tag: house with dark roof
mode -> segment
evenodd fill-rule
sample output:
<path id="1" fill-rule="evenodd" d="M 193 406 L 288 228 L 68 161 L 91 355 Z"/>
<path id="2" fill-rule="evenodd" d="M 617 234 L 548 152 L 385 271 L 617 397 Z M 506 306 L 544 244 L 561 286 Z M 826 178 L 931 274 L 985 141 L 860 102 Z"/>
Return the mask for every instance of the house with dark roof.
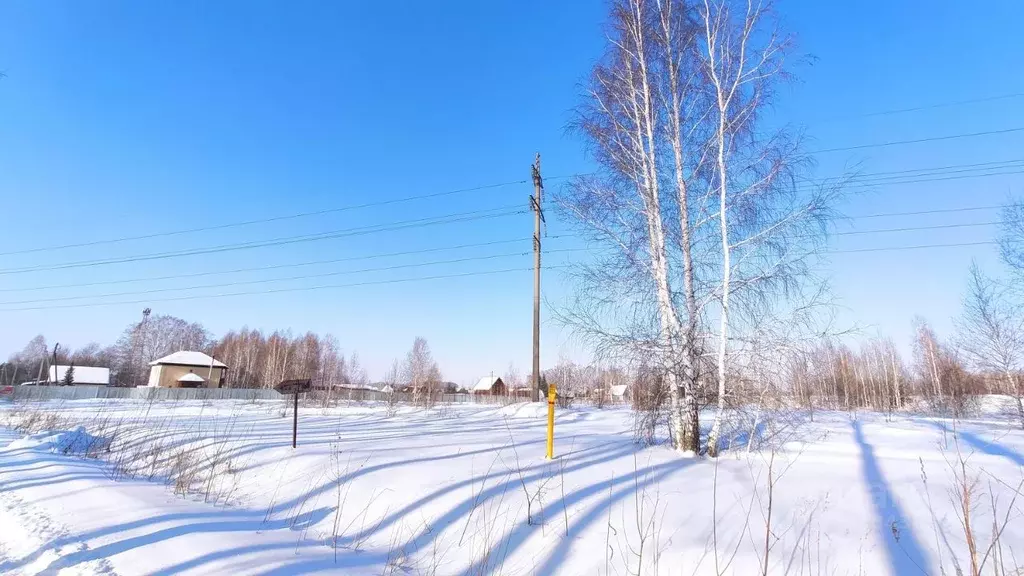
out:
<path id="1" fill-rule="evenodd" d="M 492 376 L 482 378 L 472 389 L 471 393 L 475 395 L 504 395 L 508 392 L 505 384 L 500 377 Z"/>

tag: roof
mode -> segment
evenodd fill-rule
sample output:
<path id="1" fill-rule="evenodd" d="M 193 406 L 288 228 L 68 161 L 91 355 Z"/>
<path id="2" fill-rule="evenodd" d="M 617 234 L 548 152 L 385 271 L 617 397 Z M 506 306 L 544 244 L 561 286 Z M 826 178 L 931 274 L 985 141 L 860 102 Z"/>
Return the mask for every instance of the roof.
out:
<path id="1" fill-rule="evenodd" d="M 500 377 L 493 376 L 489 376 L 481 379 L 477 384 L 473 386 L 472 390 L 477 391 L 490 391 L 493 387 L 501 381 Z"/>
<path id="2" fill-rule="evenodd" d="M 210 367 L 212 362 L 213 367 L 227 368 L 226 364 L 216 360 L 204 353 L 193 351 L 179 351 L 151 362 L 149 366 L 164 365 L 182 365 L 187 366 Z"/>
<path id="3" fill-rule="evenodd" d="M 628 385 L 625 384 L 621 385 L 614 385 L 610 387 L 612 396 L 619 397 L 624 395 L 628 389 Z"/>
<path id="4" fill-rule="evenodd" d="M 110 379 L 110 369 L 103 367 L 79 366 L 74 366 L 73 375 L 73 380 L 74 384 L 84 384 L 109 385 Z M 69 367 L 65 365 L 58 365 L 49 367 L 49 381 L 53 381 L 62 382 Z"/>
<path id="5" fill-rule="evenodd" d="M 176 381 L 181 382 L 186 382 L 203 383 L 206 381 L 202 377 L 197 374 L 191 372 L 184 375 Z"/>

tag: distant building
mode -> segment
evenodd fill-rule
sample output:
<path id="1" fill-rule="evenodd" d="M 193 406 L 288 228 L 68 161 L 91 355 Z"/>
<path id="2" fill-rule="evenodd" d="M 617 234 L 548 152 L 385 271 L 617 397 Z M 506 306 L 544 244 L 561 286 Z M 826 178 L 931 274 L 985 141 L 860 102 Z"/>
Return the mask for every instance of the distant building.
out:
<path id="1" fill-rule="evenodd" d="M 630 388 L 628 384 L 622 384 L 620 385 L 614 385 L 610 387 L 611 397 L 616 401 L 621 401 L 629 399 Z"/>
<path id="2" fill-rule="evenodd" d="M 110 382 L 110 369 L 101 367 L 79 366 L 75 365 L 72 372 L 74 385 L 98 385 L 107 386 Z M 56 365 L 49 368 L 49 383 L 63 384 L 64 380 L 69 367 L 64 365 Z"/>
<path id="3" fill-rule="evenodd" d="M 154 361 L 150 363 L 151 368 L 148 387 L 185 388 L 218 388 L 223 386 L 228 366 L 204 353 L 192 351 L 180 351 Z"/>
<path id="4" fill-rule="evenodd" d="M 504 395 L 508 392 L 505 384 L 500 377 L 492 376 L 482 378 L 472 389 L 471 392 L 477 395 Z"/>

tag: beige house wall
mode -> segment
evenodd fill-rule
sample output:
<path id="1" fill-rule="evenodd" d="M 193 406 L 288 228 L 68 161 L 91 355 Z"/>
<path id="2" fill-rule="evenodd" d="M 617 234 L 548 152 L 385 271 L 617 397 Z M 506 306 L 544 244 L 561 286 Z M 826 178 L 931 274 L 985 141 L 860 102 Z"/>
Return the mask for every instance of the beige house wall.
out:
<path id="1" fill-rule="evenodd" d="M 222 374 L 225 369 L 221 367 L 214 367 L 211 374 L 211 370 L 209 366 L 158 365 L 152 367 L 148 385 L 151 386 L 173 388 L 180 387 L 178 381 L 182 377 L 188 373 L 192 372 L 206 380 L 202 387 L 210 388 L 214 388 L 218 387 Z"/>

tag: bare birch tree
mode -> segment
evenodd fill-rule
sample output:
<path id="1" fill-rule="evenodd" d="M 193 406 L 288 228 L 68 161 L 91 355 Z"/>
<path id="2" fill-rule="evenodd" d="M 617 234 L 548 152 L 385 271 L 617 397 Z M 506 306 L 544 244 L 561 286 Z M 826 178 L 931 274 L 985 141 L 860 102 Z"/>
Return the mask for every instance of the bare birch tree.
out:
<path id="1" fill-rule="evenodd" d="M 1018 200 L 1007 205 L 1003 210 L 1001 216 L 1001 232 L 999 241 L 1001 254 L 1005 263 L 1013 269 L 1016 273 L 1024 275 L 1024 200 Z"/>
<path id="2" fill-rule="evenodd" d="M 783 317 L 813 321 L 815 309 L 828 304 L 824 282 L 812 274 L 842 181 L 826 186 L 797 185 L 798 176 L 808 162 L 799 152 L 801 140 L 787 130 L 765 131 L 760 126 L 764 110 L 770 105 L 777 85 L 789 77 L 784 64 L 792 46 L 791 37 L 778 30 L 771 1 L 705 0 L 696 9 L 700 30 L 697 51 L 704 80 L 711 93 L 711 131 L 709 156 L 713 157 L 708 183 L 716 200 L 720 258 L 717 296 L 717 415 L 708 440 L 708 454 L 715 456 L 728 415 L 730 349 L 733 342 L 756 343 L 759 350 L 772 349 L 773 340 L 766 331 L 778 333 L 771 325 Z M 784 348 L 793 346 L 787 337 L 775 343 Z"/>
<path id="3" fill-rule="evenodd" d="M 291 346 L 293 360 L 290 369 L 285 376 L 289 378 L 312 378 L 320 385 L 324 384 L 323 373 L 321 368 L 322 352 L 322 344 L 319 336 L 311 332 L 307 332 L 306 334 L 296 339 Z"/>
<path id="4" fill-rule="evenodd" d="M 288 377 L 292 366 L 294 346 L 289 332 L 274 331 L 267 339 L 265 348 L 264 359 L 265 364 L 262 374 L 261 386 L 268 389 Z"/>
<path id="5" fill-rule="evenodd" d="M 606 247 L 593 265 L 577 271 L 581 295 L 562 318 L 597 344 L 601 357 L 644 363 L 662 375 L 654 380 L 667 388 L 671 437 L 680 451 L 698 452 L 700 448 L 697 364 L 702 334 L 698 304 L 700 263 L 694 261 L 694 245 L 702 240 L 692 224 L 706 208 L 691 193 L 689 182 L 701 168 L 703 149 L 699 87 L 694 82 L 693 40 L 696 32 L 688 6 L 677 1 L 620 0 L 612 3 L 608 47 L 604 60 L 594 68 L 584 104 L 577 110 L 576 128 L 591 148 L 601 168 L 597 175 L 575 179 L 559 203 L 597 245 Z"/>
<path id="6" fill-rule="evenodd" d="M 358 353 L 354 351 L 350 356 L 347 363 L 342 356 L 341 360 L 344 366 L 344 380 L 350 384 L 360 386 L 366 386 L 369 382 L 368 374 L 362 364 Z"/>
<path id="7" fill-rule="evenodd" d="M 503 380 L 506 387 L 506 394 L 511 395 L 516 393 L 516 391 L 523 387 L 523 380 L 519 371 L 514 362 L 510 362 L 503 377 Z"/>
<path id="8" fill-rule="evenodd" d="M 970 269 L 967 293 L 963 301 L 964 309 L 957 321 L 958 344 L 976 370 L 990 373 L 1004 380 L 1006 392 L 1014 396 L 1020 424 L 1024 429 L 1024 410 L 1021 374 L 1024 369 L 1024 310 L 1014 302 L 1007 287 L 988 277 L 974 264 Z"/>
<path id="9" fill-rule="evenodd" d="M 560 204 L 599 250 L 595 263 L 575 270 L 580 294 L 561 318 L 596 343 L 601 357 L 642 363 L 660 372 L 667 391 L 671 435 L 680 451 L 700 452 L 699 410 L 709 367 L 716 373 L 721 411 L 724 415 L 730 330 L 738 326 L 753 334 L 764 311 L 780 312 L 777 296 L 800 294 L 795 288 L 807 277 L 816 239 L 822 238 L 831 195 L 795 183 L 797 171 L 804 166 L 798 153 L 800 142 L 785 131 L 765 134 L 758 128 L 763 109 L 770 103 L 773 85 L 785 77 L 782 63 L 790 41 L 772 29 L 769 8 L 729 0 L 701 6 L 677 0 L 618 0 L 612 4 L 608 51 L 593 73 L 574 125 L 590 147 L 600 168 L 596 174 L 574 180 L 560 199 Z M 709 359 L 706 352 L 717 337 L 718 355 Z"/>
<path id="10" fill-rule="evenodd" d="M 944 392 L 940 366 L 945 362 L 946 352 L 939 342 L 934 332 L 923 318 L 915 318 L 915 331 L 914 350 L 919 372 L 923 377 L 923 379 L 931 384 L 931 392 L 941 405 L 944 401 Z"/>
<path id="11" fill-rule="evenodd" d="M 433 358 L 428 344 L 425 338 L 417 337 L 408 353 L 402 368 L 402 378 L 408 383 L 414 396 L 414 402 L 430 406 L 433 402 L 434 394 L 439 388 L 441 380 L 441 374 L 437 364 Z"/>
<path id="12" fill-rule="evenodd" d="M 116 360 L 118 385 L 131 385 L 138 382 L 145 382 L 149 371 L 148 362 L 181 350 L 205 350 L 211 346 L 210 333 L 200 324 L 167 315 L 156 315 L 140 322 L 129 325 L 114 346 Z"/>
<path id="13" fill-rule="evenodd" d="M 798 359 L 806 362 L 804 371 L 794 370 L 789 376 L 793 398 L 805 406 L 810 406 L 812 397 L 816 406 L 848 409 L 867 408 L 878 411 L 891 411 L 904 408 L 919 400 L 925 400 L 935 409 L 952 411 L 956 416 L 965 413 L 971 397 L 993 391 L 983 376 L 987 372 L 991 383 L 993 375 L 999 379 L 998 390 L 1004 390 L 1010 382 L 1003 373 L 989 368 L 990 364 L 973 363 L 976 371 L 969 371 L 960 356 L 969 356 L 961 334 L 959 346 L 951 346 L 939 341 L 923 319 L 917 319 L 914 343 L 914 363 L 912 367 L 905 364 L 894 342 L 889 338 L 879 336 L 861 343 L 858 350 L 830 341 L 807 347 L 807 352 L 794 352 Z"/>

